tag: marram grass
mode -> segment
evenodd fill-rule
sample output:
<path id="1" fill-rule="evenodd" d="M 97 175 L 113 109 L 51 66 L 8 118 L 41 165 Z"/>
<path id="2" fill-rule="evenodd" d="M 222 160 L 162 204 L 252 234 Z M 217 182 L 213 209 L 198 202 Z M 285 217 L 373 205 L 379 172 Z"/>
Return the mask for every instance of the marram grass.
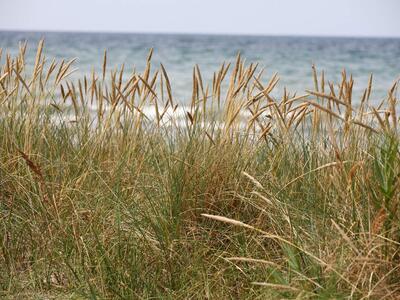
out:
<path id="1" fill-rule="evenodd" d="M 164 67 L 151 68 L 151 51 L 144 73 L 124 74 L 124 68 L 109 70 L 105 53 L 102 71 L 77 80 L 69 80 L 74 61 L 57 62 L 45 60 L 40 42 L 32 72 L 27 73 L 24 58 L 26 45 L 21 45 L 19 55 L 13 58 L 3 52 L 0 81 L 0 295 L 5 298 L 22 299 L 120 299 L 400 299 L 400 194 L 399 187 L 400 163 L 396 81 L 385 99 L 371 99 L 372 77 L 360 99 L 353 99 L 353 79 L 343 71 L 341 82 L 331 83 L 314 69 L 314 89 L 296 95 L 285 91 L 281 97 L 272 96 L 279 76 L 266 80 L 256 64 L 246 64 L 239 55 L 235 63 L 222 65 L 210 83 L 203 82 L 199 67 L 194 67 L 192 95 L 187 106 L 179 105 L 174 98 L 170 80 Z"/>

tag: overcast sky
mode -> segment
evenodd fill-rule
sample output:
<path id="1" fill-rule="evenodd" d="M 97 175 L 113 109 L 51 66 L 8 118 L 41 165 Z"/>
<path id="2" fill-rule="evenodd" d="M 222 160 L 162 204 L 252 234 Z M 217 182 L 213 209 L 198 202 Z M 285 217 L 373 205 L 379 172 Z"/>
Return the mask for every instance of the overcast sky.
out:
<path id="1" fill-rule="evenodd" d="M 382 36 L 395 36 L 400 37 L 400 0 L 238 0 L 0 0 L 0 30 L 81 31 L 151 32 L 253 34 L 278 35 Z"/>

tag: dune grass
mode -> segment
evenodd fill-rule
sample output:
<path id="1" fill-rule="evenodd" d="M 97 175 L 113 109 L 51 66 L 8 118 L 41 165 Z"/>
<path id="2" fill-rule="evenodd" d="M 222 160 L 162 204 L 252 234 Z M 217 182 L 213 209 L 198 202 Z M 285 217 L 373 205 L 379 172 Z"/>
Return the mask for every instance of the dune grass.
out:
<path id="1" fill-rule="evenodd" d="M 105 52 L 103 70 L 78 80 L 68 80 L 74 61 L 55 62 L 45 59 L 41 41 L 32 72 L 26 71 L 25 56 L 26 44 L 20 45 L 20 54 L 13 58 L 3 53 L 0 80 L 0 295 L 5 298 L 136 299 L 397 299 L 400 295 L 400 198 L 399 185 L 400 165 L 397 105 L 397 81 L 379 105 L 371 105 L 372 77 L 361 99 L 352 99 L 353 78 L 343 72 L 341 82 L 331 83 L 313 67 L 315 89 L 296 95 L 285 91 L 280 98 L 271 95 L 279 79 L 277 74 L 266 80 L 256 64 L 246 64 L 240 56 L 231 64 L 225 64 L 216 72 L 212 83 L 203 82 L 199 66 L 193 69 L 193 94 L 187 106 L 177 105 L 165 67 L 152 70 L 150 52 L 146 69 L 142 73 L 124 74 L 124 68 L 109 70 Z"/>

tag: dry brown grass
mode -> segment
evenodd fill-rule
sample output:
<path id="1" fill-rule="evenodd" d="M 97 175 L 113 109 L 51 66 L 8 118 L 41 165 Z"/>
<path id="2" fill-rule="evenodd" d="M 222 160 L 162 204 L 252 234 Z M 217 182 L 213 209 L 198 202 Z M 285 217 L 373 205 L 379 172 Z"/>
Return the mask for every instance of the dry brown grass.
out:
<path id="1" fill-rule="evenodd" d="M 280 98 L 273 95 L 279 79 L 276 73 L 267 81 L 257 64 L 246 64 L 239 54 L 234 64 L 224 64 L 215 72 L 212 83 L 203 82 L 199 66 L 194 66 L 192 97 L 184 105 L 173 98 L 173 83 L 162 64 L 159 70 L 152 70 L 150 50 L 144 72 L 125 76 L 124 68 L 109 70 L 105 51 L 101 74 L 93 73 L 78 80 L 69 80 L 75 60 L 49 62 L 44 56 L 44 41 L 39 44 L 32 72 L 27 74 L 25 60 L 26 44 L 20 46 L 20 53 L 15 59 L 6 54 L 0 70 L 0 269 L 0 286 L 2 295 L 7 296 L 72 293 L 87 298 L 246 298 L 320 298 L 395 299 L 400 297 L 399 244 L 399 177 L 400 171 L 397 90 L 397 81 L 378 106 L 371 105 L 372 75 L 360 100 L 353 98 L 354 79 L 343 71 L 340 83 L 332 83 L 313 66 L 314 89 L 296 95 L 285 90 Z"/>

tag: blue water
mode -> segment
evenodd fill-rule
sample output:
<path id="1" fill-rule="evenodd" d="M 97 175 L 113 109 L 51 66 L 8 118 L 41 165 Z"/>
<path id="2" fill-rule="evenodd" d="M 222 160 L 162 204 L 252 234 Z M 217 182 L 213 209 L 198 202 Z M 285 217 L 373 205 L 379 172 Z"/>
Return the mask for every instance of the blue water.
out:
<path id="1" fill-rule="evenodd" d="M 77 77 L 90 72 L 93 66 L 97 71 L 101 71 L 103 52 L 106 48 L 108 52 L 108 69 L 117 67 L 124 63 L 128 72 L 135 68 L 140 71 L 144 68 L 148 49 L 154 48 L 153 62 L 156 69 L 161 61 L 168 71 L 175 94 L 181 102 L 187 101 L 192 85 L 192 69 L 195 64 L 199 65 L 205 80 L 211 80 L 213 74 L 224 61 L 232 62 L 239 51 L 247 62 L 260 62 L 260 67 L 265 68 L 265 80 L 277 71 L 281 79 L 277 90 L 281 92 L 284 86 L 291 91 L 302 92 L 313 87 L 311 64 L 315 64 L 319 71 L 324 70 L 328 81 L 339 80 L 341 71 L 345 68 L 355 79 L 354 90 L 358 96 L 367 83 L 370 73 L 374 74 L 374 90 L 372 96 L 375 103 L 385 97 L 389 88 L 400 76 L 400 39 L 366 38 L 296 37 L 197 35 L 126 34 L 104 33 L 60 33 L 0 32 L 0 47 L 14 55 L 18 50 L 18 42 L 28 40 L 27 65 L 33 64 L 37 42 L 41 37 L 45 38 L 45 55 L 49 58 L 79 58 L 75 64 L 78 70 L 73 76 Z"/>

